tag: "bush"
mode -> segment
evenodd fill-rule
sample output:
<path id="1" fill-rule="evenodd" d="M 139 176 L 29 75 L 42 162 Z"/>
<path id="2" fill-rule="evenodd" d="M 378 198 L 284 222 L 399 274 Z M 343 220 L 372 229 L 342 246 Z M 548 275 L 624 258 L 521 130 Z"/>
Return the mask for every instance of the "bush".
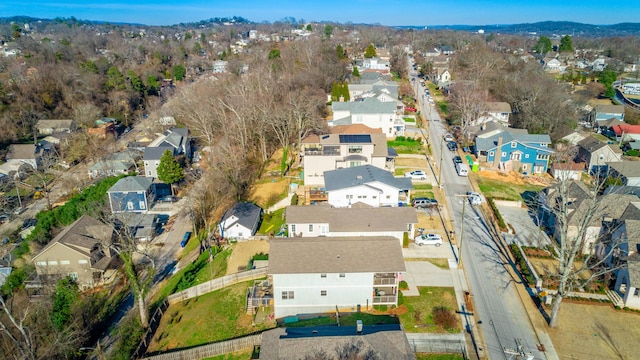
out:
<path id="1" fill-rule="evenodd" d="M 507 226 L 499 211 L 496 206 L 493 198 L 487 198 L 487 200 L 492 210 L 498 221 L 498 224 L 501 229 L 505 229 L 508 227 Z"/>
<path id="2" fill-rule="evenodd" d="M 291 205 L 294 206 L 298 205 L 298 195 L 296 194 L 294 194 L 291 199 Z"/>
<path id="3" fill-rule="evenodd" d="M 408 232 L 404 232 L 403 235 L 403 248 L 408 248 L 409 244 L 409 237 Z"/>
<path id="4" fill-rule="evenodd" d="M 636 149 L 631 149 L 633 150 L 630 150 L 624 155 L 632 157 L 636 157 L 640 156 L 640 151 Z"/>
<path id="5" fill-rule="evenodd" d="M 456 315 L 451 311 L 445 307 L 437 307 L 433 309 L 433 318 L 435 323 L 440 326 L 446 330 L 449 330 L 455 328 L 457 320 L 456 319 Z"/>
<path id="6" fill-rule="evenodd" d="M 399 289 L 401 290 L 405 290 L 409 289 L 408 284 L 407 282 L 403 280 L 404 281 L 400 281 L 399 285 Z"/>
<path id="7" fill-rule="evenodd" d="M 535 280 L 532 273 L 527 264 L 524 258 L 517 245 L 514 243 L 509 246 L 516 260 L 516 264 L 519 266 L 521 275 L 529 285 L 534 284 Z"/>

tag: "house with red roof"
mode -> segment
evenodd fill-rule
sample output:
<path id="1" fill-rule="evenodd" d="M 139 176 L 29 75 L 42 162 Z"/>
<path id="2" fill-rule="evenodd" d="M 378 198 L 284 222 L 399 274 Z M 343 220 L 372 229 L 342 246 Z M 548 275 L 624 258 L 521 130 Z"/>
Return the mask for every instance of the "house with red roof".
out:
<path id="1" fill-rule="evenodd" d="M 636 140 L 640 140 L 640 125 L 621 124 L 612 126 L 611 130 L 615 136 L 617 141 L 620 141 L 624 143 Z"/>

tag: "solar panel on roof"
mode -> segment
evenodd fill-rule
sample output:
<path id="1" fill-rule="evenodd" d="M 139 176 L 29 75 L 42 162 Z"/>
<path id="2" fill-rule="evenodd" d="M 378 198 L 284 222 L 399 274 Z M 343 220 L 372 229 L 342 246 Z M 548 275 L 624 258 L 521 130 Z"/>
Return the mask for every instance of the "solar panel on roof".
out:
<path id="1" fill-rule="evenodd" d="M 340 143 L 371 143 L 371 138 L 370 134 L 341 134 L 340 136 L 339 134 L 339 139 Z"/>

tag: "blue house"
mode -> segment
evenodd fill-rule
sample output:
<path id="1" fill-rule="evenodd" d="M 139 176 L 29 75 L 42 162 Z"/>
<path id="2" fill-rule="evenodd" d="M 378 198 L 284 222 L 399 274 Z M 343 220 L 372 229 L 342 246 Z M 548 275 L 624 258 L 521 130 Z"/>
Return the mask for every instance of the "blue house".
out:
<path id="1" fill-rule="evenodd" d="M 475 141 L 475 151 L 479 162 L 488 163 L 489 166 L 504 171 L 520 171 L 527 174 L 542 174 L 546 173 L 549 162 L 549 158 L 553 151 L 549 146 L 552 142 L 548 134 L 528 134 L 527 129 L 506 128 L 494 122 L 489 122 L 484 130 L 477 134 Z"/>
<path id="2" fill-rule="evenodd" d="M 109 200 L 112 213 L 130 212 L 139 213 L 146 213 L 154 199 L 154 193 L 152 183 L 152 179 L 140 176 L 123 177 L 108 190 Z"/>

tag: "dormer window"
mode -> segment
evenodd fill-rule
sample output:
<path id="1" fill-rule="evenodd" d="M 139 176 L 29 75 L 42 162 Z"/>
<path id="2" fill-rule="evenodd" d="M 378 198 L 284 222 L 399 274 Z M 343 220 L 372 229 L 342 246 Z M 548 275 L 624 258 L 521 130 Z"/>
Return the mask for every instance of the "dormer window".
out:
<path id="1" fill-rule="evenodd" d="M 512 142 L 511 143 L 511 148 L 516 148 L 517 147 L 517 143 L 514 141 Z"/>

